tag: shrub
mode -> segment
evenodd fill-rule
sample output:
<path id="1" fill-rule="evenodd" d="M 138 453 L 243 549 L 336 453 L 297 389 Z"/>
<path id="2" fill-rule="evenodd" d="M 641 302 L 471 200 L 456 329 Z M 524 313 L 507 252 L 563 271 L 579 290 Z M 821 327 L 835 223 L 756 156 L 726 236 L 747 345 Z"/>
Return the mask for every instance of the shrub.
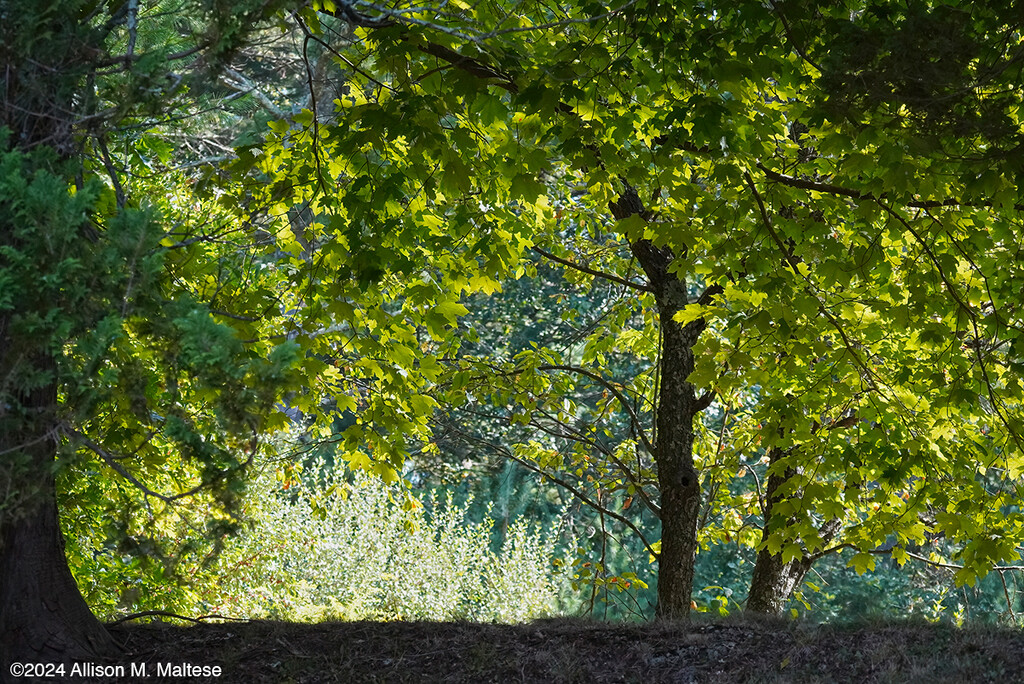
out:
<path id="1" fill-rule="evenodd" d="M 488 515 L 484 522 L 468 522 L 466 512 L 471 502 L 456 507 L 451 500 L 420 499 L 365 475 L 319 485 L 295 485 L 286 489 L 265 474 L 256 480 L 245 503 L 245 515 L 251 522 L 245 531 L 228 541 L 212 568 L 203 599 L 206 609 L 226 615 L 286 619 L 460 620 L 518 622 L 553 614 L 558 593 L 552 570 L 555 534 L 544 534 L 520 520 L 511 524 L 496 551 L 492 551 L 493 519 Z"/>

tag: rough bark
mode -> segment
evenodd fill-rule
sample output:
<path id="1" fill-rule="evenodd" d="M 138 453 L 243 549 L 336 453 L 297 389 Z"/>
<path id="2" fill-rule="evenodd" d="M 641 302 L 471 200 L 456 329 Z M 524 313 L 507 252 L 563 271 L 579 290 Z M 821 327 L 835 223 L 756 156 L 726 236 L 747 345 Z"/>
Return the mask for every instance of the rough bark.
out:
<path id="1" fill-rule="evenodd" d="M 689 615 L 697 544 L 697 525 L 701 500 L 701 490 L 693 459 L 693 420 L 699 409 L 692 385 L 685 380 L 693 370 L 692 344 L 681 326 L 672 319 L 673 311 L 659 308 L 662 325 L 662 363 L 658 404 L 656 454 L 661 501 L 662 539 L 659 561 L 658 615 L 667 618 L 680 618 Z"/>
<path id="2" fill-rule="evenodd" d="M 759 551 L 752 576 L 750 590 L 745 607 L 747 611 L 768 614 L 779 614 L 783 612 L 788 602 L 814 563 L 814 557 L 805 550 L 802 556 L 784 563 L 781 554 L 773 554 L 765 547 Z M 782 498 L 778 491 L 786 481 L 797 473 L 792 468 L 783 472 L 770 474 L 765 489 L 764 518 L 765 523 L 762 535 L 762 542 L 766 541 L 773 530 L 770 526 L 773 505 Z M 818 531 L 826 544 L 838 532 L 840 525 L 838 519 L 824 523 Z M 773 465 L 782 455 L 778 450 L 773 450 L 768 458 Z"/>
<path id="3" fill-rule="evenodd" d="M 751 587 L 745 608 L 751 612 L 770 614 L 781 614 L 796 589 L 802 582 L 812 563 L 808 556 L 783 562 L 781 555 L 773 555 L 766 549 L 762 549 L 758 554 L 751 582 Z"/>
<path id="4" fill-rule="evenodd" d="M 697 545 L 697 526 L 702 494 L 693 458 L 694 418 L 707 404 L 706 399 L 697 397 L 693 385 L 686 380 L 694 369 L 693 347 L 705 325 L 701 319 L 682 326 L 673 317 L 688 304 L 685 281 L 669 269 L 676 255 L 667 247 L 658 247 L 648 240 L 639 238 L 630 244 L 632 252 L 643 269 L 655 294 L 661 329 L 661 362 L 657 403 L 655 454 L 660 489 L 662 532 L 658 580 L 658 615 L 663 618 L 680 619 L 689 616 Z M 613 215 L 619 220 L 635 214 L 650 218 L 635 190 L 629 186 L 611 208 Z"/>
<path id="5" fill-rule="evenodd" d="M 4 525 L 0 563 L 0 575 L 3 579 L 0 596 L 0 659 L 3 663 L 24 662 L 66 663 L 76 660 L 92 660 L 116 653 L 116 646 L 104 627 L 94 616 L 81 595 L 68 567 L 64 552 L 64 541 L 59 529 L 52 478 L 44 485 L 45 499 L 14 523 Z"/>
<path id="6" fill-rule="evenodd" d="M 752 576 L 750 590 L 745 607 L 747 611 L 770 614 L 778 614 L 782 612 L 793 592 L 800 584 L 812 563 L 805 557 L 784 562 L 780 554 L 773 554 L 765 547 L 759 551 Z M 784 473 L 773 473 L 769 475 L 766 485 L 763 516 L 765 522 L 762 534 L 762 543 L 767 540 L 772 531 L 770 524 L 773 506 L 780 500 L 779 489 L 796 472 L 788 468 Z M 769 458 L 770 464 L 774 465 L 780 455 L 774 449 Z"/>
<path id="7" fill-rule="evenodd" d="M 116 647 L 106 630 L 93 615 L 80 593 L 67 564 L 59 523 L 53 472 L 57 441 L 55 426 L 57 399 L 56 383 L 50 382 L 43 387 L 18 397 L 18 406 L 0 406 L 0 451 L 10 459 L 18 451 L 29 458 L 4 470 L 3 491 L 30 491 L 16 512 L 5 511 L 0 523 L 0 662 L 7 677 L 6 665 L 12 662 L 39 662 L 56 663 L 98 658 L 114 652 Z M 0 338 L 0 349 L 9 350 L 8 340 Z M 0 357 L 0 368 L 8 365 Z M 53 364 L 44 362 L 50 373 Z"/>

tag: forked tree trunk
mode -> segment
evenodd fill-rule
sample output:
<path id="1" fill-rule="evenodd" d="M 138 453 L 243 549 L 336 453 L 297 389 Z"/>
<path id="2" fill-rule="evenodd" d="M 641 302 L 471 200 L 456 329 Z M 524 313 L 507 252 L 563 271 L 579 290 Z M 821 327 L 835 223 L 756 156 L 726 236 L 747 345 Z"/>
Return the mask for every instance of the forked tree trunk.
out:
<path id="1" fill-rule="evenodd" d="M 4 468 L 0 487 L 17 497 L 17 510 L 0 511 L 0 660 L 4 682 L 10 677 L 8 665 L 14 662 L 67 663 L 76 660 L 101 658 L 116 651 L 115 644 L 103 625 L 95 618 L 82 596 L 68 567 L 59 522 L 53 471 L 56 448 L 55 420 L 57 403 L 56 385 L 52 383 L 19 397 L 18 406 L 0 405 L 0 454 L 9 461 Z M 0 369 L 8 370 L 8 340 L 0 334 Z M 17 451 L 26 456 L 26 460 L 13 458 Z M 1 334 L 5 321 L 0 320 Z"/>

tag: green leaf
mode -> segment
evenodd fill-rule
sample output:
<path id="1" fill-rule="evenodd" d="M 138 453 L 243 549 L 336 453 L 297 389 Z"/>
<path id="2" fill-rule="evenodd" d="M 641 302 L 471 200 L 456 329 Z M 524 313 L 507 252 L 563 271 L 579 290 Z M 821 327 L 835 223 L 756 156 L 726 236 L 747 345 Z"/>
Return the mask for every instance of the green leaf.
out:
<path id="1" fill-rule="evenodd" d="M 531 174 L 523 173 L 515 175 L 512 179 L 510 185 L 510 194 L 513 199 L 519 198 L 531 203 L 537 200 L 538 197 L 546 193 L 544 186 L 540 183 Z"/>
<path id="2" fill-rule="evenodd" d="M 674 320 L 682 325 L 685 325 L 695 320 L 707 317 L 717 311 L 718 307 L 705 305 L 689 304 L 680 311 L 673 315 Z"/>
<path id="3" fill-rule="evenodd" d="M 858 552 L 848 561 L 847 566 L 854 568 L 858 575 L 862 575 L 867 571 L 875 569 L 875 559 L 872 554 L 865 552 Z"/>
<path id="4" fill-rule="evenodd" d="M 801 559 L 803 556 L 803 550 L 800 544 L 794 543 L 787 543 L 782 550 L 782 559 L 783 563 L 789 563 L 792 561 Z"/>
<path id="5" fill-rule="evenodd" d="M 456 324 L 458 318 L 466 315 L 470 312 L 465 306 L 458 302 L 454 301 L 446 301 L 438 304 L 434 309 L 435 312 L 441 315 L 451 324 Z"/>

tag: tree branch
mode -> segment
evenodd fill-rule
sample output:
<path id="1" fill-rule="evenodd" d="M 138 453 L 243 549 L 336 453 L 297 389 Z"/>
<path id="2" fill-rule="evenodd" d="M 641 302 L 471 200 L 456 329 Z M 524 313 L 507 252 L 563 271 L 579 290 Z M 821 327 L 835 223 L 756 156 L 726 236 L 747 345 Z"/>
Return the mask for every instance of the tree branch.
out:
<path id="1" fill-rule="evenodd" d="M 640 439 L 650 454 L 655 455 L 656 451 L 652 443 L 648 438 L 638 417 L 624 395 L 610 382 L 601 376 L 586 369 L 569 365 L 546 365 L 536 367 L 540 371 L 550 371 L 555 370 L 571 372 L 583 375 L 602 385 L 615 397 L 629 415 Z"/>
<path id="2" fill-rule="evenodd" d="M 761 171 L 771 180 L 792 187 L 832 195 L 849 197 L 856 200 L 878 201 L 885 198 L 884 193 L 881 197 L 877 197 L 872 193 L 867 193 L 837 185 L 798 178 L 777 172 L 766 167 L 759 161 L 756 166 Z M 993 207 L 993 202 L 968 202 L 954 198 L 943 200 L 915 200 L 907 202 L 903 205 L 911 208 L 926 209 L 957 206 L 976 207 Z M 1024 205 L 1015 204 L 1014 209 L 1018 211 L 1024 211 Z"/>
<path id="3" fill-rule="evenodd" d="M 210 619 L 227 620 L 241 622 L 250 622 L 250 618 L 242 618 L 232 617 L 216 614 L 203 615 L 198 617 L 190 617 L 163 610 L 148 610 L 126 615 L 109 624 L 115 626 L 125 622 L 145 617 L 168 617 L 198 623 Z"/>
<path id="4" fill-rule="evenodd" d="M 904 217 L 880 200 L 874 200 L 887 213 L 907 229 L 922 248 L 937 271 L 946 290 L 959 309 L 964 312 L 969 320 L 976 339 L 981 340 L 981 332 L 978 327 L 977 312 L 968 305 L 956 290 L 934 252 L 924 239 Z M 974 345 L 975 357 L 983 376 L 989 401 L 1000 420 L 1019 449 L 1024 449 L 1020 436 L 1004 413 L 1001 403 L 995 395 L 992 382 L 982 350 L 982 344 Z"/>
<path id="5" fill-rule="evenodd" d="M 550 260 L 590 275 L 608 280 L 642 292 L 653 293 L 653 289 L 649 286 L 634 282 L 606 272 L 598 271 L 557 256 L 538 247 L 534 246 L 531 250 Z"/>
<path id="6" fill-rule="evenodd" d="M 787 38 L 792 45 L 794 49 L 801 58 L 820 72 L 824 74 L 824 69 L 812 59 L 810 57 L 799 43 L 794 38 L 791 27 L 786 17 L 778 7 L 774 0 L 768 0 L 772 9 L 779 18 L 783 26 L 783 30 Z"/>
<path id="7" fill-rule="evenodd" d="M 252 82 L 239 72 L 233 69 L 226 67 L 223 71 L 220 81 L 222 84 L 239 93 L 251 95 L 261 106 L 278 119 L 283 119 L 288 115 L 280 108 L 266 95 L 255 86 Z"/>
<path id="8" fill-rule="evenodd" d="M 460 432 L 463 437 L 489 448 L 498 453 L 502 454 L 506 457 L 519 463 L 531 471 L 538 474 L 565 489 L 578 499 L 595 510 L 608 516 L 622 523 L 636 534 L 650 554 L 655 557 L 659 556 L 640 529 L 631 521 L 627 518 L 606 508 L 593 500 L 573 485 L 529 462 L 517 456 L 510 450 L 502 445 L 491 442 L 487 440 Z"/>
<path id="9" fill-rule="evenodd" d="M 814 291 L 809 276 L 800 272 L 797 259 L 786 247 L 772 224 L 762 199 L 749 173 L 744 173 L 745 181 L 752 192 L 758 206 L 763 223 L 771 238 L 782 253 L 788 264 L 796 275 L 800 276 L 806 282 L 805 289 L 814 299 L 819 310 L 838 332 L 844 342 L 844 346 L 855 362 L 866 374 L 867 379 L 874 383 L 874 375 L 854 350 L 853 344 L 843 328 L 831 313 L 825 307 Z"/>
<path id="10" fill-rule="evenodd" d="M 453 66 L 479 78 L 487 80 L 492 84 L 502 88 L 511 93 L 518 93 L 518 88 L 511 75 L 497 70 L 473 58 L 468 57 L 442 45 L 428 41 L 417 47 L 420 51 L 445 61 Z"/>
<path id="11" fill-rule="evenodd" d="M 118 457 L 114 456 L 83 434 L 70 428 L 68 433 L 78 438 L 81 443 L 95 453 L 112 469 L 145 494 L 156 498 L 166 503 L 170 503 L 176 500 L 193 496 L 203 490 L 210 488 L 211 483 L 204 483 L 196 486 L 191 489 L 181 493 L 170 495 L 161 494 L 149 488 L 134 476 L 118 462 Z"/>
<path id="12" fill-rule="evenodd" d="M 555 425 L 554 431 L 535 419 L 531 419 L 530 424 L 545 433 L 553 437 L 572 440 L 578 443 L 587 445 L 601 453 L 616 466 L 635 489 L 643 504 L 660 519 L 661 513 L 660 507 L 651 500 L 644 488 L 639 471 L 635 473 L 632 469 L 621 460 L 615 456 L 614 452 L 607 446 L 587 437 L 582 431 L 550 414 L 542 409 L 538 408 L 547 420 Z"/>

